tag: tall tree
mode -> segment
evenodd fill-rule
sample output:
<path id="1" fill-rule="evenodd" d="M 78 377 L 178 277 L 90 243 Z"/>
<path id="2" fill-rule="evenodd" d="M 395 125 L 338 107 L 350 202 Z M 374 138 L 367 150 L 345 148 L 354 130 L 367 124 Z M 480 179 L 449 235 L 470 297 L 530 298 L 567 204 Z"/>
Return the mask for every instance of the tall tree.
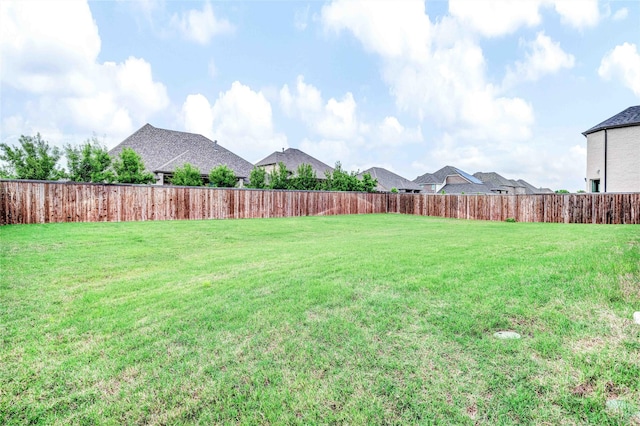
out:
<path id="1" fill-rule="evenodd" d="M 186 163 L 181 167 L 176 168 L 171 179 L 171 183 L 174 185 L 183 186 L 202 186 L 203 182 L 200 171 L 197 167 L 193 166 L 189 163 Z"/>
<path id="2" fill-rule="evenodd" d="M 120 183 L 144 184 L 153 183 L 155 179 L 152 173 L 145 171 L 145 166 L 140 156 L 132 148 L 124 148 L 120 153 L 113 161 L 113 169 L 115 173 L 115 180 Z"/>
<path id="3" fill-rule="evenodd" d="M 21 135 L 19 139 L 19 146 L 12 147 L 5 143 L 0 143 L 0 160 L 5 161 L 7 164 L 3 173 L 9 177 L 20 179 L 45 180 L 56 180 L 65 176 L 64 171 L 58 166 L 58 162 L 61 156 L 61 152 L 59 148 L 55 147 L 51 148 L 46 141 L 42 139 L 39 133 L 34 137 Z"/>
<path id="4" fill-rule="evenodd" d="M 209 181 L 211 185 L 215 187 L 226 188 L 232 188 L 236 186 L 238 180 L 233 170 L 231 170 L 227 165 L 221 165 L 214 168 L 210 171 L 209 177 Z"/>
<path id="5" fill-rule="evenodd" d="M 65 150 L 67 161 L 69 179 L 76 182 L 113 182 L 115 178 L 114 174 L 109 168 L 111 164 L 111 159 L 106 148 L 100 144 L 96 137 L 87 140 L 82 144 L 78 146 L 65 145 Z"/>

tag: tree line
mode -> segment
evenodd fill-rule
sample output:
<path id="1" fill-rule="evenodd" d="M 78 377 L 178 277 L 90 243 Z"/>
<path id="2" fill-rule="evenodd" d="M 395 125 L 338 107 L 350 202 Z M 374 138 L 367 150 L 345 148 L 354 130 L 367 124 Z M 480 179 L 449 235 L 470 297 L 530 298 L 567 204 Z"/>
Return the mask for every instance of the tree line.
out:
<path id="1" fill-rule="evenodd" d="M 68 179 L 75 182 L 150 184 L 155 181 L 153 174 L 147 171 L 139 154 L 130 148 L 124 148 L 115 159 L 109 155 L 107 149 L 94 137 L 77 146 L 67 144 L 61 149 L 57 147 L 50 147 L 39 133 L 35 136 L 21 136 L 15 148 L 5 143 L 0 143 L 0 159 L 5 165 L 0 164 L 0 178 L 40 180 L 53 180 Z M 325 172 L 324 179 L 319 179 L 310 164 L 301 164 L 294 174 L 288 171 L 282 162 L 269 174 L 264 168 L 256 167 L 251 171 L 247 187 L 261 189 L 312 190 L 374 192 L 378 182 L 367 173 L 361 179 L 357 177 L 357 173 L 344 171 L 338 161 L 334 170 Z M 176 168 L 170 181 L 173 185 L 188 186 L 205 186 L 200 169 L 186 162 L 182 167 Z M 234 172 L 224 164 L 212 169 L 208 176 L 208 186 L 235 188 L 239 180 Z M 60 167 L 59 162 L 64 153 L 67 160 L 67 171 Z"/>

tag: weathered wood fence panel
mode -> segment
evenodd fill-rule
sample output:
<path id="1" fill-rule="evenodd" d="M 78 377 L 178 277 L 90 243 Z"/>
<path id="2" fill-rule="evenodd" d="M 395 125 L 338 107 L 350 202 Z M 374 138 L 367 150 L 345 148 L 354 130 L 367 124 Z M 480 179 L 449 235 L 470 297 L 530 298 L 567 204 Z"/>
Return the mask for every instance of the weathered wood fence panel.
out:
<path id="1" fill-rule="evenodd" d="M 466 219 L 504 221 L 509 217 L 521 222 L 546 222 L 612 224 L 640 224 L 640 193 L 606 194 L 485 195 L 397 194 L 306 191 L 279 191 L 240 189 L 194 188 L 164 186 L 87 184 L 33 181 L 0 180 L 0 225 L 61 222 L 79 222 L 259 218 L 352 214 L 393 213 Z"/>

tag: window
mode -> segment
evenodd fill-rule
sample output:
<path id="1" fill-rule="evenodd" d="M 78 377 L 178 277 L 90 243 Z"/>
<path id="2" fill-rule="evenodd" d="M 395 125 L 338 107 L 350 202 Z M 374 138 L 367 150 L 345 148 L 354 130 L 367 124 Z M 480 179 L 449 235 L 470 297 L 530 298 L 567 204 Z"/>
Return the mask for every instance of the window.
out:
<path id="1" fill-rule="evenodd" d="M 592 193 L 596 193 L 600 192 L 600 179 L 594 179 L 596 180 L 591 180 L 591 191 Z"/>

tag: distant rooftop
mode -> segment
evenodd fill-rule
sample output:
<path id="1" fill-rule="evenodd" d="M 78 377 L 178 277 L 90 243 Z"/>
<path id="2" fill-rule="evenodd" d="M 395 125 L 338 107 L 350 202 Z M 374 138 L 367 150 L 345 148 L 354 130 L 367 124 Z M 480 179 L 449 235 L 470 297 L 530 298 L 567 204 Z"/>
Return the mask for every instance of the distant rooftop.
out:
<path id="1" fill-rule="evenodd" d="M 373 167 L 367 170 L 366 170 L 359 174 L 359 177 L 366 173 L 370 174 L 372 178 L 377 179 L 378 183 L 376 190 L 378 191 L 389 192 L 394 188 L 402 192 L 406 191 L 407 192 L 420 191 L 422 188 L 417 184 L 409 180 L 386 169 L 378 167 Z"/>
<path id="2" fill-rule="evenodd" d="M 263 166 L 276 165 L 281 162 L 285 165 L 286 169 L 293 173 L 295 173 L 301 164 L 309 164 L 312 168 L 318 178 L 325 179 L 325 171 L 333 171 L 332 167 L 298 149 L 293 148 L 289 148 L 282 151 L 278 151 L 274 152 L 265 158 L 259 161 L 254 165 L 259 166 Z"/>
<path id="3" fill-rule="evenodd" d="M 623 111 L 604 121 L 582 133 L 584 136 L 601 130 L 613 128 L 624 127 L 635 125 L 640 125 L 640 105 L 630 107 Z"/>
<path id="4" fill-rule="evenodd" d="M 202 174 L 208 174 L 214 167 L 225 165 L 232 169 L 239 178 L 247 178 L 254 167 L 251 163 L 204 136 L 199 134 L 157 128 L 147 123 L 141 128 L 108 152 L 110 156 L 116 156 L 126 147 L 131 148 L 141 156 L 147 170 L 156 173 L 171 173 L 178 167 L 182 167 L 185 163 L 189 163 L 199 169 Z"/>
<path id="5" fill-rule="evenodd" d="M 442 183 L 446 180 L 447 176 L 456 175 L 460 175 L 470 183 L 477 184 L 482 184 L 482 181 L 462 170 L 452 166 L 446 166 L 433 173 L 426 173 L 423 175 L 417 177 L 413 182 L 417 184 L 427 184 L 434 183 L 438 184 Z"/>

